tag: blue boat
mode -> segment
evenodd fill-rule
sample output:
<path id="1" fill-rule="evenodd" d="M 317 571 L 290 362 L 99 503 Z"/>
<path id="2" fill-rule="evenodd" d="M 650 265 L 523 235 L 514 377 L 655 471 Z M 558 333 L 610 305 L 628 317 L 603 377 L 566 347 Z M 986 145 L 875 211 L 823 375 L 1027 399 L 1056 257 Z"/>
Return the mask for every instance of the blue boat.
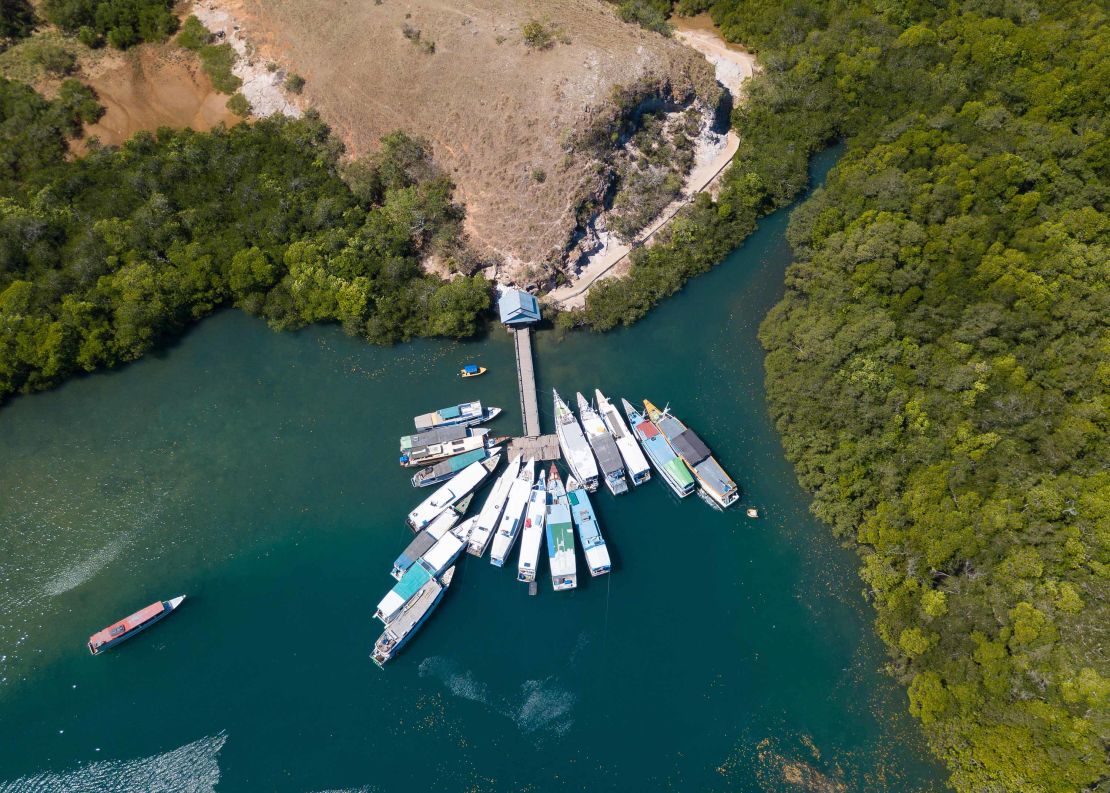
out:
<path id="1" fill-rule="evenodd" d="M 598 522 L 587 493 L 572 476 L 567 483 L 567 502 L 573 523 L 582 544 L 588 567 L 592 576 L 598 576 L 611 572 L 611 560 L 604 540 L 601 534 Z"/>
<path id="2" fill-rule="evenodd" d="M 640 442 L 649 460 L 669 486 L 681 499 L 696 491 L 696 482 L 684 463 L 675 452 L 657 426 L 638 411 L 626 400 L 622 399 L 622 404 L 631 425 L 632 431 Z"/>
<path id="3" fill-rule="evenodd" d="M 469 364 L 460 369 L 460 376 L 463 378 L 467 378 L 479 376 L 483 374 L 488 370 L 484 367 L 481 367 L 475 364 Z"/>

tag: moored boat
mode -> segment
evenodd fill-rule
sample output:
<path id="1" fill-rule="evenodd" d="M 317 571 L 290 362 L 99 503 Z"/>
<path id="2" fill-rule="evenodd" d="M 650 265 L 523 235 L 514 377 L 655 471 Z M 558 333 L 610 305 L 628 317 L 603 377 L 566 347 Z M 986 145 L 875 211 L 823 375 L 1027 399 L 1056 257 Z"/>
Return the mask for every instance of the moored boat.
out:
<path id="1" fill-rule="evenodd" d="M 416 467 L 434 464 L 459 455 L 482 449 L 489 449 L 507 439 L 497 438 L 487 435 L 469 437 L 445 443 L 433 444 L 425 446 L 415 447 L 400 455 L 399 462 L 402 467 Z"/>
<path id="2" fill-rule="evenodd" d="M 400 452 L 404 453 L 414 448 L 440 443 L 445 443 L 462 439 L 471 436 L 484 436 L 490 432 L 489 428 L 458 426 L 447 426 L 408 435 L 400 437 Z"/>
<path id="3" fill-rule="evenodd" d="M 394 579 L 400 580 L 405 572 L 414 564 L 457 524 L 460 516 L 453 510 L 447 510 L 442 513 L 425 528 L 419 532 L 394 561 L 391 573 Z"/>
<path id="4" fill-rule="evenodd" d="M 487 459 L 473 463 L 441 486 L 430 496 L 407 515 L 407 523 L 414 532 L 419 531 L 424 528 L 442 512 L 455 506 L 479 487 L 482 483 L 496 468 L 500 460 L 500 454 Z"/>
<path id="5" fill-rule="evenodd" d="M 483 423 L 491 420 L 501 413 L 501 409 L 496 407 L 483 407 L 480 401 L 475 401 L 444 408 L 414 417 L 415 428 L 419 431 L 424 431 L 440 427 L 457 425 L 466 426 Z"/>
<path id="6" fill-rule="evenodd" d="M 467 551 L 472 555 L 480 557 L 484 554 L 504 510 L 511 486 L 520 469 L 521 458 L 518 454 L 509 463 L 506 470 L 501 474 L 495 483 L 480 512 L 474 529 L 471 533 Z"/>
<path id="7" fill-rule="evenodd" d="M 642 445 L 645 453 L 656 470 L 676 495 L 683 499 L 696 490 L 696 482 L 689 470 L 671 447 L 656 425 L 643 414 L 635 409 L 627 400 L 622 399 L 622 404 L 631 426 L 633 432 Z"/>
<path id="8" fill-rule="evenodd" d="M 632 435 L 623 418 L 615 407 L 599 389 L 595 389 L 595 397 L 597 404 L 597 412 L 612 436 L 616 444 L 630 480 L 637 486 L 648 481 L 651 476 L 650 466 L 638 442 Z"/>
<path id="9" fill-rule="evenodd" d="M 460 371 L 460 377 L 465 378 L 470 378 L 479 376 L 487 372 L 487 368 L 479 366 L 475 364 L 466 364 Z"/>
<path id="10" fill-rule="evenodd" d="M 666 438 L 674 451 L 693 473 L 703 492 L 713 504 L 722 508 L 727 508 L 739 499 L 739 488 L 713 456 L 709 448 L 700 437 L 670 413 L 668 408 L 661 411 L 648 400 L 643 400 L 648 416 Z"/>
<path id="11" fill-rule="evenodd" d="M 546 534 L 550 572 L 554 590 L 558 591 L 575 588 L 577 584 L 574 532 L 568 496 L 554 464 L 552 464 L 549 486 L 549 502 L 546 523 Z"/>
<path id="12" fill-rule="evenodd" d="M 438 605 L 452 582 L 455 568 L 448 568 L 439 580 L 433 579 L 426 581 L 411 599 L 402 608 L 392 621 L 386 624 L 384 631 L 376 642 L 371 658 L 380 667 L 393 658 L 410 639 L 423 624 Z"/>
<path id="13" fill-rule="evenodd" d="M 92 655 L 97 655 L 140 633 L 170 614 L 180 606 L 186 596 L 182 595 L 165 601 L 158 601 L 91 635 L 88 641 L 88 647 Z"/>
<path id="14" fill-rule="evenodd" d="M 502 567 L 518 536 L 534 478 L 534 459 L 529 459 L 511 485 L 504 510 L 493 538 L 490 561 L 493 566 Z"/>
<path id="15" fill-rule="evenodd" d="M 485 459 L 501 452 L 501 447 L 495 446 L 488 449 L 478 449 L 449 458 L 431 466 L 421 469 L 410 479 L 414 487 L 424 487 L 439 484 L 451 478 L 471 464 Z"/>
<path id="16" fill-rule="evenodd" d="M 556 391 L 553 390 L 556 432 L 564 458 L 571 472 L 586 489 L 592 492 L 598 488 L 598 470 L 594 455 L 579 423 L 572 412 Z"/>
<path id="17" fill-rule="evenodd" d="M 611 571 L 611 558 L 587 493 L 572 476 L 567 482 L 567 498 L 570 514 L 582 545 L 588 568 L 594 577 L 606 574 Z"/>
<path id="18" fill-rule="evenodd" d="M 619 495 L 628 491 L 624 464 L 616 444 L 604 422 L 581 393 L 576 394 L 581 425 L 597 460 L 603 480 L 612 494 Z"/>
<path id="19" fill-rule="evenodd" d="M 544 525 L 546 515 L 548 494 L 544 471 L 541 467 L 538 477 L 531 490 L 523 524 L 518 566 L 517 580 L 527 582 L 535 580 L 540 548 L 543 541 Z"/>

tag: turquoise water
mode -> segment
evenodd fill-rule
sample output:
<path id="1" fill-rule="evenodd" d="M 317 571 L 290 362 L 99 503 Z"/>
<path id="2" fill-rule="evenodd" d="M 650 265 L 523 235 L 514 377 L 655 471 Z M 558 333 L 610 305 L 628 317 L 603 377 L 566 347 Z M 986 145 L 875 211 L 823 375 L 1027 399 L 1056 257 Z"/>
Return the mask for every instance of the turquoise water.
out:
<path id="1" fill-rule="evenodd" d="M 539 596 L 530 599 L 511 571 L 466 557 L 444 602 L 425 628 L 384 672 L 367 660 L 379 626 L 370 615 L 389 585 L 391 562 L 410 537 L 402 516 L 430 491 L 414 491 L 395 463 L 396 442 L 416 413 L 475 397 L 506 408 L 494 427 L 512 434 L 520 427 L 511 341 L 502 330 L 474 343 L 417 342 L 386 350 L 368 346 L 330 327 L 277 335 L 257 320 L 229 310 L 203 322 L 176 345 L 127 368 L 78 380 L 50 393 L 12 400 L 0 417 L 0 790 L 216 790 L 220 791 L 419 790 L 645 791 L 937 790 L 943 787 L 904 708 L 904 692 L 877 671 L 885 660 L 860 593 L 854 560 L 810 514 L 767 416 L 756 328 L 779 295 L 788 254 L 780 212 L 724 263 L 633 328 L 603 336 L 538 334 L 536 352 L 544 425 L 551 430 L 550 387 L 665 402 L 707 439 L 763 517 L 713 511 L 695 497 L 679 502 L 658 480 L 618 499 L 600 493 L 595 500 L 616 570 L 569 593 L 553 593 L 543 568 Z M 189 595 L 180 612 L 114 652 L 92 659 L 83 645 L 88 634 L 159 597 Z M 454 372 L 471 359 L 491 368 L 483 378 L 461 382 Z"/>

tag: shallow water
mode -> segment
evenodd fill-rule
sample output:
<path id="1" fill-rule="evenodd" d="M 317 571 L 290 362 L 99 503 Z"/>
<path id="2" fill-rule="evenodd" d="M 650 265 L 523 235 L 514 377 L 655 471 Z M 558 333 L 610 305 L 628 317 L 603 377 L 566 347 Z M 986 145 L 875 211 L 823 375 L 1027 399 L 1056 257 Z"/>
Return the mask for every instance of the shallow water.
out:
<path id="1" fill-rule="evenodd" d="M 177 345 L 122 370 L 81 379 L 53 392 L 12 401 L 0 414 L 0 791 L 317 791 L 329 789 L 780 791 L 824 788 L 790 782 L 839 782 L 845 790 L 929 791 L 943 787 L 904 708 L 904 692 L 877 671 L 885 659 L 862 600 L 853 557 L 810 514 L 767 416 L 756 328 L 779 295 L 788 254 L 782 213 L 766 220 L 744 247 L 635 327 L 603 336 L 538 334 L 536 353 L 544 426 L 551 429 L 550 387 L 568 396 L 598 386 L 610 396 L 666 402 L 705 437 L 764 517 L 713 511 L 695 497 L 679 502 L 658 480 L 617 499 L 599 493 L 595 500 L 616 570 L 569 593 L 553 593 L 541 566 L 540 595 L 531 599 L 511 571 L 467 557 L 439 611 L 397 659 L 381 672 L 366 657 L 379 630 L 370 614 L 390 584 L 390 564 L 410 536 L 402 516 L 429 491 L 413 491 L 395 461 L 397 437 L 410 429 L 412 414 L 475 397 L 506 408 L 497 430 L 520 430 L 511 339 L 500 329 L 472 344 L 422 341 L 383 350 L 346 337 L 333 327 L 280 335 L 239 312 L 227 311 L 203 322 Z M 179 613 L 112 652 L 92 659 L 83 645 L 88 634 L 154 600 L 181 593 L 190 595 Z M 461 382 L 453 373 L 471 359 L 491 368 L 483 378 Z"/>

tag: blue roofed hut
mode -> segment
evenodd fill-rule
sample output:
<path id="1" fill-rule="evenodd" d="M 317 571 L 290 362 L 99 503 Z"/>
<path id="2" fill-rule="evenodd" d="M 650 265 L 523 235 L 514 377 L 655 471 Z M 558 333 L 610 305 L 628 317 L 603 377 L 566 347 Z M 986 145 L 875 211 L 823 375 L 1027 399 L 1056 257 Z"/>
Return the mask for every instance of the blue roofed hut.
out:
<path id="1" fill-rule="evenodd" d="M 505 288 L 501 294 L 499 301 L 500 321 L 511 328 L 522 327 L 540 320 L 541 316 L 539 305 L 536 297 L 524 291 L 510 288 Z"/>

